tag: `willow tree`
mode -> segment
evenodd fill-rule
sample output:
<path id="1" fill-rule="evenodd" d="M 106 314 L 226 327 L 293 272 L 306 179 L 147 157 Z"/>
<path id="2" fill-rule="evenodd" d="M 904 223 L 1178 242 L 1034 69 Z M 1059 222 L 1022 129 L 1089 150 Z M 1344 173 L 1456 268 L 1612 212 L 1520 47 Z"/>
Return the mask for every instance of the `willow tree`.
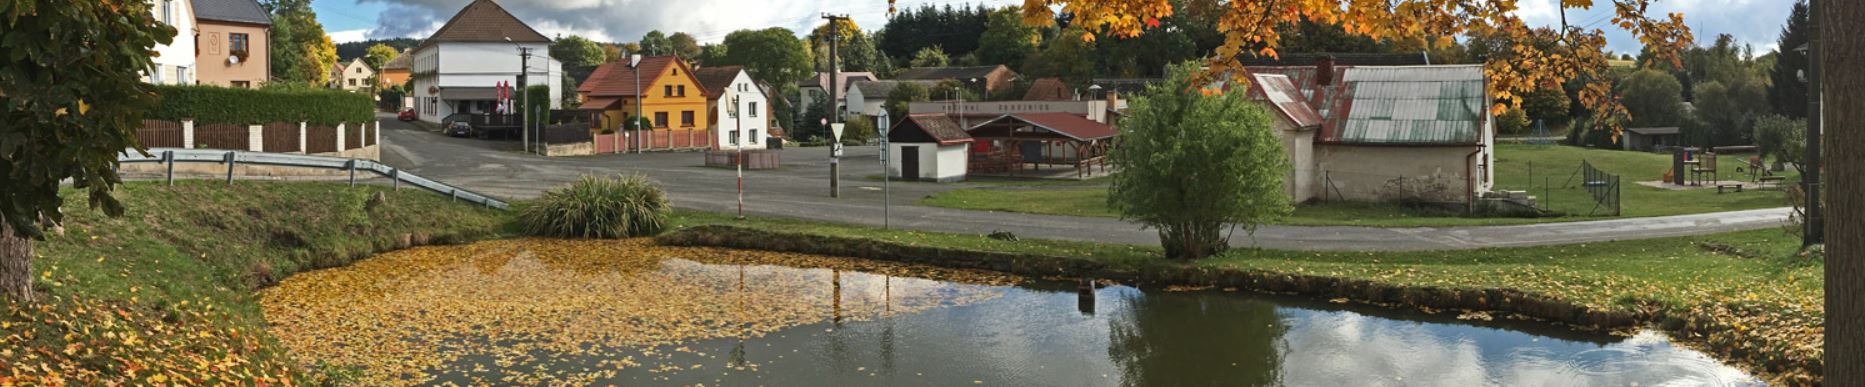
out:
<path id="1" fill-rule="evenodd" d="M 1339 25 L 1350 34 L 1377 39 L 1437 36 L 1439 46 L 1451 44 L 1451 36 L 1476 34 L 1509 36 L 1513 43 L 1506 58 L 1492 56 L 1485 69 L 1491 93 L 1500 101 L 1490 109 L 1496 114 L 1519 107 L 1525 94 L 1578 79 L 1586 85 L 1579 91 L 1579 101 L 1594 114 L 1593 126 L 1618 132 L 1630 116 L 1615 98 L 1609 81 L 1604 32 L 1564 24 L 1557 29 L 1560 44 L 1544 48 L 1530 44 L 1533 32 L 1516 13 L 1518 0 L 1398 0 L 1376 1 L 1348 0 L 1197 0 L 1186 7 L 1213 7 L 1219 10 L 1216 29 L 1226 37 L 1214 56 L 1204 59 L 1204 70 L 1197 76 L 1201 82 L 1229 76 L 1233 82 L 1244 83 L 1241 60 L 1244 55 L 1276 56 L 1283 43 L 1277 26 L 1305 21 Z M 1057 10 L 1072 16 L 1072 25 L 1086 30 L 1079 38 L 1092 41 L 1098 35 L 1129 38 L 1160 29 L 1162 19 L 1173 16 L 1176 10 L 1171 0 L 1025 0 L 1023 14 L 1026 24 L 1053 26 Z M 1678 51 L 1692 45 L 1692 36 L 1680 12 L 1652 18 L 1646 11 L 1652 0 L 1597 0 L 1559 0 L 1563 18 L 1568 9 L 1613 8 L 1612 24 L 1633 34 L 1664 63 L 1679 67 Z"/>
<path id="2" fill-rule="evenodd" d="M 156 21 L 149 2 L 138 0 L 0 0 L 0 48 L 9 55 L 0 55 L 0 104 L 6 105 L 0 115 L 0 219 L 0 293 L 19 301 L 32 300 L 32 239 L 42 238 L 42 225 L 62 221 L 60 183 L 68 178 L 75 189 L 88 191 L 88 205 L 119 216 L 124 208 L 110 193 L 120 180 L 115 171 L 117 153 L 140 146 L 133 135 L 144 110 L 153 105 L 156 98 L 139 74 L 152 66 L 153 47 L 171 42 L 177 30 Z"/>

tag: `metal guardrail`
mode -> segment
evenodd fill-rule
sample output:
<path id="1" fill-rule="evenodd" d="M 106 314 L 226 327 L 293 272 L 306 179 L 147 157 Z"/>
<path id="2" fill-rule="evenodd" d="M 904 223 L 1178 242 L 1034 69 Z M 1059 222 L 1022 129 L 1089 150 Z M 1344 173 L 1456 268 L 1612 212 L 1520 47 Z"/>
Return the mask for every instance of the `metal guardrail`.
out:
<path id="1" fill-rule="evenodd" d="M 150 148 L 147 156 L 131 151 L 120 153 L 118 158 L 120 163 L 154 163 L 167 165 L 165 174 L 168 184 L 172 185 L 174 178 L 174 165 L 178 163 L 210 163 L 227 165 L 226 181 L 231 184 L 234 179 L 235 166 L 242 164 L 312 168 L 349 171 L 349 185 L 355 185 L 358 171 L 365 172 L 389 178 L 396 190 L 404 183 L 449 197 L 455 200 L 478 204 L 489 208 L 508 209 L 510 204 L 501 200 L 402 171 L 375 161 L 332 157 L 238 151 L 167 148 Z"/>

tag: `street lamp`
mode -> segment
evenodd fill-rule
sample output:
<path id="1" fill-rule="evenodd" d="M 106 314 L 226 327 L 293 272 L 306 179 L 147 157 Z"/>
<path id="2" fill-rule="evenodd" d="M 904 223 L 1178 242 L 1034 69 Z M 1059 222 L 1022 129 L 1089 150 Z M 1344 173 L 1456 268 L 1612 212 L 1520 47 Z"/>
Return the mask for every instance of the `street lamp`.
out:
<path id="1" fill-rule="evenodd" d="M 635 104 L 636 110 L 635 119 L 630 122 L 631 126 L 635 126 L 635 140 L 638 154 L 642 153 L 642 145 L 640 121 L 644 120 L 642 109 L 645 97 L 641 93 L 639 71 L 639 65 L 643 57 L 638 54 L 632 54 L 630 58 L 629 66 L 634 77 L 634 91 L 636 98 Z"/>

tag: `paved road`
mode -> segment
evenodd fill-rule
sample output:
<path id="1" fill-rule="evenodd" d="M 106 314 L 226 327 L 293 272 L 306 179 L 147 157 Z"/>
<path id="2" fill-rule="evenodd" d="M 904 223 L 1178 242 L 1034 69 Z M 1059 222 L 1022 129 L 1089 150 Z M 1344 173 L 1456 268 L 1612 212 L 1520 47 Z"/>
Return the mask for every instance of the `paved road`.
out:
<path id="1" fill-rule="evenodd" d="M 449 138 L 383 116 L 384 162 L 425 176 L 494 196 L 525 199 L 588 174 L 645 173 L 663 184 L 676 208 L 728 213 L 737 210 L 734 170 L 702 167 L 702 153 L 659 153 L 546 158 L 517 153 L 508 145 L 480 140 Z M 1787 208 L 1681 216 L 1508 226 L 1429 228 L 1385 228 L 1334 226 L 1263 226 L 1251 237 L 1238 232 L 1233 244 L 1287 250 L 1329 250 L 1376 251 L 1469 249 L 1491 247 L 1548 245 L 1703 234 L 1776 227 L 1786 220 Z M 783 169 L 746 172 L 745 210 L 748 214 L 880 226 L 883 222 L 881 181 L 877 147 L 850 147 L 842 160 L 842 197 L 829 198 L 827 148 L 794 148 L 783 151 Z M 1023 237 L 1137 244 L 1156 244 L 1158 235 L 1135 224 L 1110 219 L 960 210 L 915 205 L 920 198 L 941 191 L 981 186 L 967 183 L 945 184 L 895 182 L 891 184 L 891 223 L 893 227 L 937 232 L 982 233 L 1005 229 Z"/>

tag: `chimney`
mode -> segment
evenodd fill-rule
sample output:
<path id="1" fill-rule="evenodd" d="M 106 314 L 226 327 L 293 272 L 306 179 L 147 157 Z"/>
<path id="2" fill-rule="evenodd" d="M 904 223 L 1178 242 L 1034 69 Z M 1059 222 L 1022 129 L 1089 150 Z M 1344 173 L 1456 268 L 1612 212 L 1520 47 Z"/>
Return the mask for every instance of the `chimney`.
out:
<path id="1" fill-rule="evenodd" d="M 1324 55 L 1317 58 L 1315 63 L 1316 69 L 1316 84 L 1322 86 L 1327 86 L 1331 85 L 1334 77 L 1334 58 L 1330 55 Z"/>

